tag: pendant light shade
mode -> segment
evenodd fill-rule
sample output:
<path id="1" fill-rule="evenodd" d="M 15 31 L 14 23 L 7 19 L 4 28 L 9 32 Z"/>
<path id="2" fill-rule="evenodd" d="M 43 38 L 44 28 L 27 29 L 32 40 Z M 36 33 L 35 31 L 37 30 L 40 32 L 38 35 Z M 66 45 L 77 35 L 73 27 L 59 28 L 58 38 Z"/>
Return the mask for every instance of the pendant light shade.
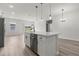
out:
<path id="1" fill-rule="evenodd" d="M 61 22 L 65 22 L 66 20 L 64 17 L 64 9 L 62 7 L 62 18 L 61 20 L 60 18 Z"/>
<path id="2" fill-rule="evenodd" d="M 50 14 L 49 16 L 49 20 L 52 20 L 52 16 Z"/>

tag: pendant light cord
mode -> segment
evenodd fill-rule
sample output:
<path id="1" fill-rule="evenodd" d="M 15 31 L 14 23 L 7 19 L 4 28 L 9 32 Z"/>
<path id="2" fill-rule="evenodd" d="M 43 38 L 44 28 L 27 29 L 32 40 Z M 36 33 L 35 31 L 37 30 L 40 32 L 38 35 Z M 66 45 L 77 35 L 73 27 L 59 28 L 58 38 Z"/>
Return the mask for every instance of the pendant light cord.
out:
<path id="1" fill-rule="evenodd" d="M 35 6 L 36 10 L 36 21 L 37 19 L 37 10 L 38 6 Z"/>
<path id="2" fill-rule="evenodd" d="M 51 8 L 51 2 L 49 5 L 49 20 L 52 20 Z"/>
<path id="3" fill-rule="evenodd" d="M 63 15 L 64 9 L 62 9 L 62 18 L 63 20 Z"/>
<path id="4" fill-rule="evenodd" d="M 50 17 L 51 15 L 51 3 L 50 5 Z"/>
<path id="5" fill-rule="evenodd" d="M 42 4 L 44 3 L 40 3 L 41 5 L 41 20 L 42 18 Z"/>

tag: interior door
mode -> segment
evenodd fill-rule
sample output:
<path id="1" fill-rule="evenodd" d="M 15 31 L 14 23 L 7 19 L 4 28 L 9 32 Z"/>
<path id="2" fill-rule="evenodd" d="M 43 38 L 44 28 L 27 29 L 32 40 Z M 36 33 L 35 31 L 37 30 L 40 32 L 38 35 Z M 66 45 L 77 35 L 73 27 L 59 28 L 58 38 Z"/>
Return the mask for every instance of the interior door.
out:
<path id="1" fill-rule="evenodd" d="M 4 18 L 0 18 L 0 47 L 4 47 Z"/>

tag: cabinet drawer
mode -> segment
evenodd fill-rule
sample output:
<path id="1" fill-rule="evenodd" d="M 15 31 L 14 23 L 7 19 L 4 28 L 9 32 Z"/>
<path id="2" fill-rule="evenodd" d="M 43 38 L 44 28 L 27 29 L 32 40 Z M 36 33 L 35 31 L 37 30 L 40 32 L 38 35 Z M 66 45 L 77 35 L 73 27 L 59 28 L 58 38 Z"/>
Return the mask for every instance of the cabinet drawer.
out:
<path id="1" fill-rule="evenodd" d="M 46 37 L 41 35 L 38 35 L 38 40 L 42 40 L 47 38 Z"/>

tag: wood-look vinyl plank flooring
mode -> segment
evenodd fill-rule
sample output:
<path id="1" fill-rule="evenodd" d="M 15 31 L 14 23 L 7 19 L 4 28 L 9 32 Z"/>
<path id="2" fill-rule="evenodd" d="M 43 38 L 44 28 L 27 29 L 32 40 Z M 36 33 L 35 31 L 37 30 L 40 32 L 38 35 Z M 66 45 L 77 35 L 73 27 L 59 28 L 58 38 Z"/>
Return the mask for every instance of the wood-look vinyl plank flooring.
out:
<path id="1" fill-rule="evenodd" d="M 5 44 L 3 48 L 0 48 L 0 56 L 38 56 L 36 54 L 32 52 L 29 48 L 25 46 L 24 40 L 24 36 L 22 35 L 18 35 L 14 36 L 8 36 L 10 37 L 5 36 Z M 57 49 L 59 52 L 58 56 L 79 56 L 79 41 L 75 41 L 66 39 L 60 39 L 58 40 L 57 41 L 57 48 L 59 49 Z"/>
<path id="2" fill-rule="evenodd" d="M 5 37 L 5 46 L 2 48 L 0 48 L 0 56 L 35 56 L 37 54 L 34 54 L 31 50 L 26 47 L 25 46 L 24 42 L 23 35 L 18 35 L 20 36 L 15 36 Z"/>
<path id="3" fill-rule="evenodd" d="M 79 56 L 79 41 L 70 40 L 66 39 L 60 39 L 59 42 L 59 55 L 62 56 Z"/>

